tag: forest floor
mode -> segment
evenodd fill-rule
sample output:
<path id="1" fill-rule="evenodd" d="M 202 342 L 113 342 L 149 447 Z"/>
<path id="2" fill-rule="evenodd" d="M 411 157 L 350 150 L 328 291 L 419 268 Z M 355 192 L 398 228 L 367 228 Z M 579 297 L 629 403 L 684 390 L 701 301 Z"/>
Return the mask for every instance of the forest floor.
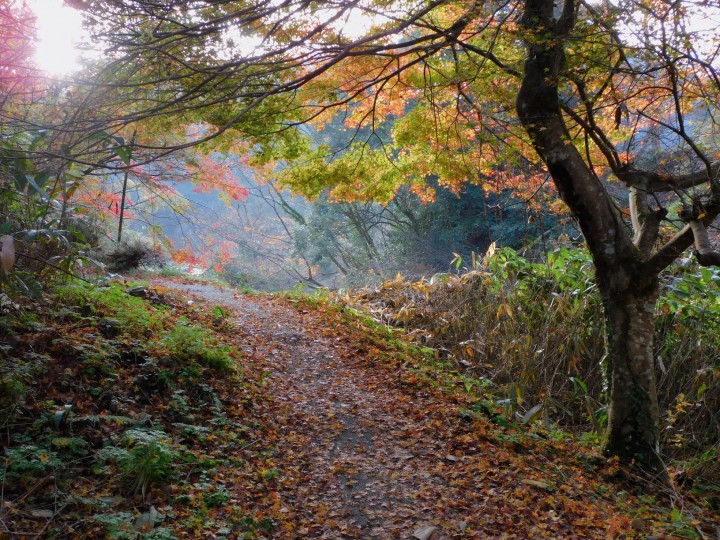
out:
<path id="1" fill-rule="evenodd" d="M 0 538 L 54 537 L 69 538 L 250 538 L 403 539 L 436 540 L 462 538 L 718 538 L 720 519 L 686 494 L 648 491 L 649 485 L 633 481 L 622 468 L 566 435 L 547 433 L 509 423 L 482 396 L 464 386 L 461 378 L 394 332 L 357 313 L 320 299 L 243 294 L 211 285 L 153 277 L 145 295 L 173 306 L 159 313 L 166 333 L 162 346 L 182 341 L 173 328 L 193 322 L 218 334 L 223 343 L 233 347 L 236 372 L 182 366 L 139 338 L 132 339 L 132 352 L 116 363 L 112 381 L 89 382 L 86 359 L 84 371 L 75 373 L 67 360 L 50 362 L 39 380 L 45 395 L 23 401 L 24 415 L 44 407 L 52 429 L 29 430 L 26 438 L 8 436 L 9 441 L 21 441 L 26 453 L 5 454 L 28 461 L 22 468 L 6 457 L 4 491 L 0 496 Z M 34 351 L 61 357 L 60 335 L 67 337 L 57 316 L 34 334 Z M 41 467 L 60 460 L 73 443 L 78 448 L 71 476 L 60 480 L 60 465 Z M 97 343 L 101 319 L 85 334 L 76 335 L 75 343 Z M 19 356 L 31 340 L 16 329 L 20 336 L 13 349 Z M 37 332 L 54 336 L 41 352 Z M 98 461 L 87 448 L 102 448 L 106 461 Z M 41 451 L 38 437 L 49 437 L 51 450 Z M 79 396 L 80 388 L 93 387 L 93 399 Z M 135 422 L 130 437 L 123 422 Z M 151 362 L 165 367 L 150 374 Z M 25 482 L 24 492 L 8 481 Z M 40 457 L 32 470 L 32 451 Z"/>
<path id="2" fill-rule="evenodd" d="M 602 460 L 588 449 L 504 430 L 473 414 L 473 400 L 433 379 L 441 374 L 422 371 L 412 358 L 383 358 L 387 344 L 369 335 L 365 323 L 322 309 L 309 308 L 301 299 L 280 301 L 238 294 L 209 285 L 160 282 L 205 301 L 229 308 L 238 331 L 237 346 L 265 362 L 268 386 L 272 388 L 282 473 L 276 496 L 288 537 L 368 538 L 608 538 L 652 534 L 652 524 L 639 514 L 623 513 L 617 491 L 608 494 L 594 470 Z M 599 473 L 612 476 L 618 470 L 603 462 Z"/>

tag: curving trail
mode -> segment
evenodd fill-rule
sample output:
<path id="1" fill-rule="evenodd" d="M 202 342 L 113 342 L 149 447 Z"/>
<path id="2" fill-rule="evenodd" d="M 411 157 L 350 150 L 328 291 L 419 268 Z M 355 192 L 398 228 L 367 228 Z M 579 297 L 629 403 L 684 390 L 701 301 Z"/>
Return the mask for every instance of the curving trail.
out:
<path id="1" fill-rule="evenodd" d="M 282 526 L 273 532 L 273 538 L 378 539 L 402 538 L 428 540 L 459 538 L 613 538 L 612 516 L 618 513 L 607 501 L 591 497 L 591 481 L 579 469 L 564 465 L 562 454 L 552 462 L 543 452 L 512 442 L 500 446 L 484 434 L 488 426 L 484 421 L 463 419 L 461 400 L 453 399 L 425 385 L 414 385 L 412 373 L 402 366 L 390 367 L 374 362 L 375 346 L 353 336 L 354 328 L 347 328 L 348 335 L 339 334 L 326 313 L 274 298 L 243 295 L 204 284 L 180 284 L 158 279 L 154 283 L 192 295 L 198 301 L 222 305 L 230 312 L 237 330 L 236 347 L 262 361 L 269 373 L 264 386 L 270 393 L 276 432 L 278 484 L 271 496 L 272 511 L 282 518 Z"/>

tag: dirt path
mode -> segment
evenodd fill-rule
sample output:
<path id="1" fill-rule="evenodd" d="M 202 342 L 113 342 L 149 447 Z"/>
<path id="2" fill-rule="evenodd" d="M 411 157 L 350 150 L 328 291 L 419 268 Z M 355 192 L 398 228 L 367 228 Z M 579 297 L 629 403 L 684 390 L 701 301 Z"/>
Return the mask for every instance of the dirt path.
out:
<path id="1" fill-rule="evenodd" d="M 585 502 L 584 479 L 534 455 L 521 456 L 484 438 L 482 428 L 462 418 L 458 405 L 427 389 L 410 385 L 407 370 L 399 373 L 372 364 L 373 348 L 336 334 L 318 312 L 269 299 L 247 296 L 201 284 L 184 285 L 164 281 L 156 283 L 189 293 L 199 300 L 230 309 L 238 330 L 237 347 L 264 360 L 270 374 L 266 383 L 274 396 L 276 428 L 281 435 L 277 449 L 278 484 L 275 505 L 285 525 L 273 535 L 279 538 L 377 539 L 416 538 L 438 540 L 454 538 L 607 538 L 607 505 L 601 501 Z"/>

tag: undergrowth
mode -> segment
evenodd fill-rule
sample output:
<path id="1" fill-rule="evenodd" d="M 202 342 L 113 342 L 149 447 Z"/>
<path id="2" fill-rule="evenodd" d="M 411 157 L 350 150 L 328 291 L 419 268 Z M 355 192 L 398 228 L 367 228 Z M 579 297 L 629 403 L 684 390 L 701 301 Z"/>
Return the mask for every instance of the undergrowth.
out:
<path id="1" fill-rule="evenodd" d="M 271 390 L 262 357 L 240 355 L 229 343 L 240 335 L 224 308 L 204 309 L 166 290 L 114 285 L 101 289 L 68 283 L 42 304 L 11 305 L 0 316 L 0 441 L 4 458 L 0 465 L 0 531 L 29 537 L 143 539 L 211 536 L 230 538 L 272 537 L 290 525 L 277 502 L 278 478 L 293 464 L 284 462 L 279 450 L 284 434 L 277 432 L 277 410 L 269 406 Z M 506 368 L 506 379 L 490 379 L 491 369 L 479 363 L 484 350 L 475 342 L 458 349 L 442 348 L 428 338 L 409 344 L 401 332 L 386 324 L 393 312 L 385 306 L 381 321 L 331 302 L 326 292 L 314 296 L 290 295 L 284 299 L 302 313 L 312 313 L 313 332 L 342 344 L 343 354 L 386 370 L 385 384 L 394 384 L 410 396 L 438 392 L 447 397 L 442 406 L 457 407 L 456 421 L 467 431 L 522 454 L 561 453 L 575 443 L 555 427 L 565 417 L 574 425 L 593 425 L 579 413 L 557 414 L 552 401 L 533 392 L 534 377 L 522 384 L 513 381 L 515 368 Z M 521 317 L 520 295 L 533 294 L 536 299 L 553 298 L 563 291 L 519 285 L 521 267 L 510 269 L 505 279 L 516 278 L 515 288 L 500 291 L 503 303 L 489 308 L 490 293 L 485 290 L 481 306 L 462 305 L 462 309 L 492 312 L 497 331 L 510 333 Z M 416 304 L 397 305 L 398 310 L 430 310 L 435 284 L 408 284 L 399 279 L 385 287 L 383 294 L 412 295 Z M 470 305 L 473 298 L 471 288 L 492 286 L 492 277 L 479 270 L 468 277 L 437 278 L 445 295 L 465 287 L 463 299 Z M 579 362 L 565 390 L 571 402 L 584 404 L 596 387 Z M 655 504 L 650 513 L 667 521 L 681 534 L 693 538 L 693 512 L 659 509 Z M 569 467 L 596 471 L 597 455 L 587 457 L 572 451 Z M 685 313 L 680 293 L 674 291 L 663 324 L 667 325 L 671 315 Z M 686 400 L 710 399 L 715 388 L 708 384 L 688 393 Z M 684 425 L 699 406 L 678 412 L 673 425 Z M 692 467 L 714 462 L 713 448 L 705 445 L 707 455 L 693 460 Z M 601 483 L 598 488 L 614 494 L 619 487 Z M 437 320 L 451 319 L 449 298 L 445 315 L 434 314 Z M 691 471 L 699 487 L 709 477 Z M 668 283 L 682 294 L 684 279 Z M 574 327 L 573 333 L 590 340 L 590 333 Z M 543 309 L 529 305 L 537 319 Z M 562 363 L 553 380 L 561 381 Z M 562 391 L 551 396 L 561 404 Z M 675 333 L 682 344 L 689 337 Z M 630 508 L 639 513 L 635 497 Z M 538 403 L 548 404 L 531 414 Z M 461 325 L 447 327 L 459 333 Z M 573 294 L 567 279 L 566 294 Z"/>
<path id="2" fill-rule="evenodd" d="M 325 334 L 336 335 L 341 332 L 354 357 L 361 358 L 375 369 L 388 370 L 387 384 L 396 384 L 409 395 L 440 393 L 448 405 L 454 404 L 458 415 L 473 435 L 527 457 L 526 464 L 546 474 L 554 455 L 561 457 L 562 468 L 587 470 L 599 482 L 595 496 L 613 501 L 626 517 L 637 538 L 644 538 L 642 531 L 650 530 L 645 521 L 653 521 L 658 530 L 673 537 L 703 539 L 707 531 L 713 531 L 718 509 L 718 486 L 700 481 L 694 487 L 690 482 L 676 481 L 674 487 L 637 476 L 635 471 L 601 455 L 598 436 L 574 436 L 548 414 L 551 410 L 529 405 L 516 393 L 513 400 L 504 397 L 506 389 L 500 390 L 498 384 L 459 366 L 457 359 L 409 338 L 408 333 L 369 315 L 367 310 L 358 309 L 336 301 L 336 296 L 321 293 L 305 296 L 294 294 L 287 297 L 299 311 L 314 310 L 319 311 Z M 548 490 L 548 484 L 541 481 L 531 485 Z M 564 472 L 558 468 L 559 476 L 564 477 Z"/>
<path id="3" fill-rule="evenodd" d="M 250 460 L 243 450 L 252 442 L 262 449 L 262 427 L 250 413 L 259 391 L 258 375 L 239 366 L 242 357 L 226 342 L 229 337 L 212 329 L 213 315 L 192 307 L 169 292 L 133 297 L 118 283 L 101 289 L 73 283 L 59 287 L 45 304 L 16 305 L 0 315 L 0 443 L 0 536 L 74 538 L 148 539 L 177 538 L 177 531 L 222 531 L 233 539 L 248 536 L 270 524 L 254 516 L 250 503 L 238 500 L 219 517 L 218 507 L 227 494 L 221 481 L 225 470 L 242 464 L 250 471 L 263 466 L 263 459 Z M 248 500 L 265 489 L 262 482 L 247 485 Z"/>
<path id="4" fill-rule="evenodd" d="M 540 422 L 547 428 L 558 426 L 590 438 L 601 436 L 606 422 L 603 334 L 604 322 L 600 298 L 595 286 L 591 258 L 585 250 L 561 247 L 548 254 L 544 261 L 532 262 L 510 249 L 501 249 L 461 274 L 443 274 L 411 283 L 399 276 L 377 288 L 348 293 L 341 299 L 370 313 L 380 323 L 405 328 L 415 342 L 433 349 L 440 360 L 448 361 L 464 378 L 463 385 L 481 387 L 513 417 L 525 423 Z M 674 266 L 665 276 L 656 321 L 656 350 L 659 399 L 664 413 L 662 435 L 665 450 L 698 486 L 720 490 L 720 335 L 720 273 L 687 262 Z"/>

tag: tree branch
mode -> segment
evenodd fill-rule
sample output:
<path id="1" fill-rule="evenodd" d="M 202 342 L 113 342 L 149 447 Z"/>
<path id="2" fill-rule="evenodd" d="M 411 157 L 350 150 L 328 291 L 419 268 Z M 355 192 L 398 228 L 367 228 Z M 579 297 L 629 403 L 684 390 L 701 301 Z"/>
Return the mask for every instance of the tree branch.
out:
<path id="1" fill-rule="evenodd" d="M 712 248 L 712 244 L 709 238 L 707 229 L 704 223 L 698 220 L 693 220 L 688 224 L 694 236 L 695 254 L 698 261 L 702 266 L 720 266 L 720 253 Z"/>
<path id="2" fill-rule="evenodd" d="M 643 255 L 649 255 L 655 242 L 659 236 L 660 224 L 667 215 L 667 210 L 663 208 L 656 210 L 652 210 L 648 202 L 648 197 L 646 192 L 637 187 L 631 187 L 629 198 L 632 225 L 635 235 L 633 242 Z"/>
<path id="3" fill-rule="evenodd" d="M 642 188 L 648 193 L 664 193 L 691 188 L 707 183 L 712 183 L 716 181 L 720 178 L 720 161 L 716 161 L 710 165 L 710 169 L 675 176 L 654 172 L 635 169 L 630 164 L 615 171 L 615 175 L 628 186 Z"/>
<path id="4" fill-rule="evenodd" d="M 706 227 L 712 223 L 720 214 L 720 196 L 713 194 L 703 206 L 685 210 L 680 212 L 680 217 L 687 221 L 686 225 L 650 258 L 644 264 L 644 271 L 659 273 L 673 262 L 688 248 L 695 243 L 698 253 L 708 254 L 710 264 L 715 265 L 714 258 L 711 254 L 712 250 L 707 233 Z M 704 265 L 701 254 L 697 260 Z M 693 226 L 693 222 L 698 223 Z"/>

